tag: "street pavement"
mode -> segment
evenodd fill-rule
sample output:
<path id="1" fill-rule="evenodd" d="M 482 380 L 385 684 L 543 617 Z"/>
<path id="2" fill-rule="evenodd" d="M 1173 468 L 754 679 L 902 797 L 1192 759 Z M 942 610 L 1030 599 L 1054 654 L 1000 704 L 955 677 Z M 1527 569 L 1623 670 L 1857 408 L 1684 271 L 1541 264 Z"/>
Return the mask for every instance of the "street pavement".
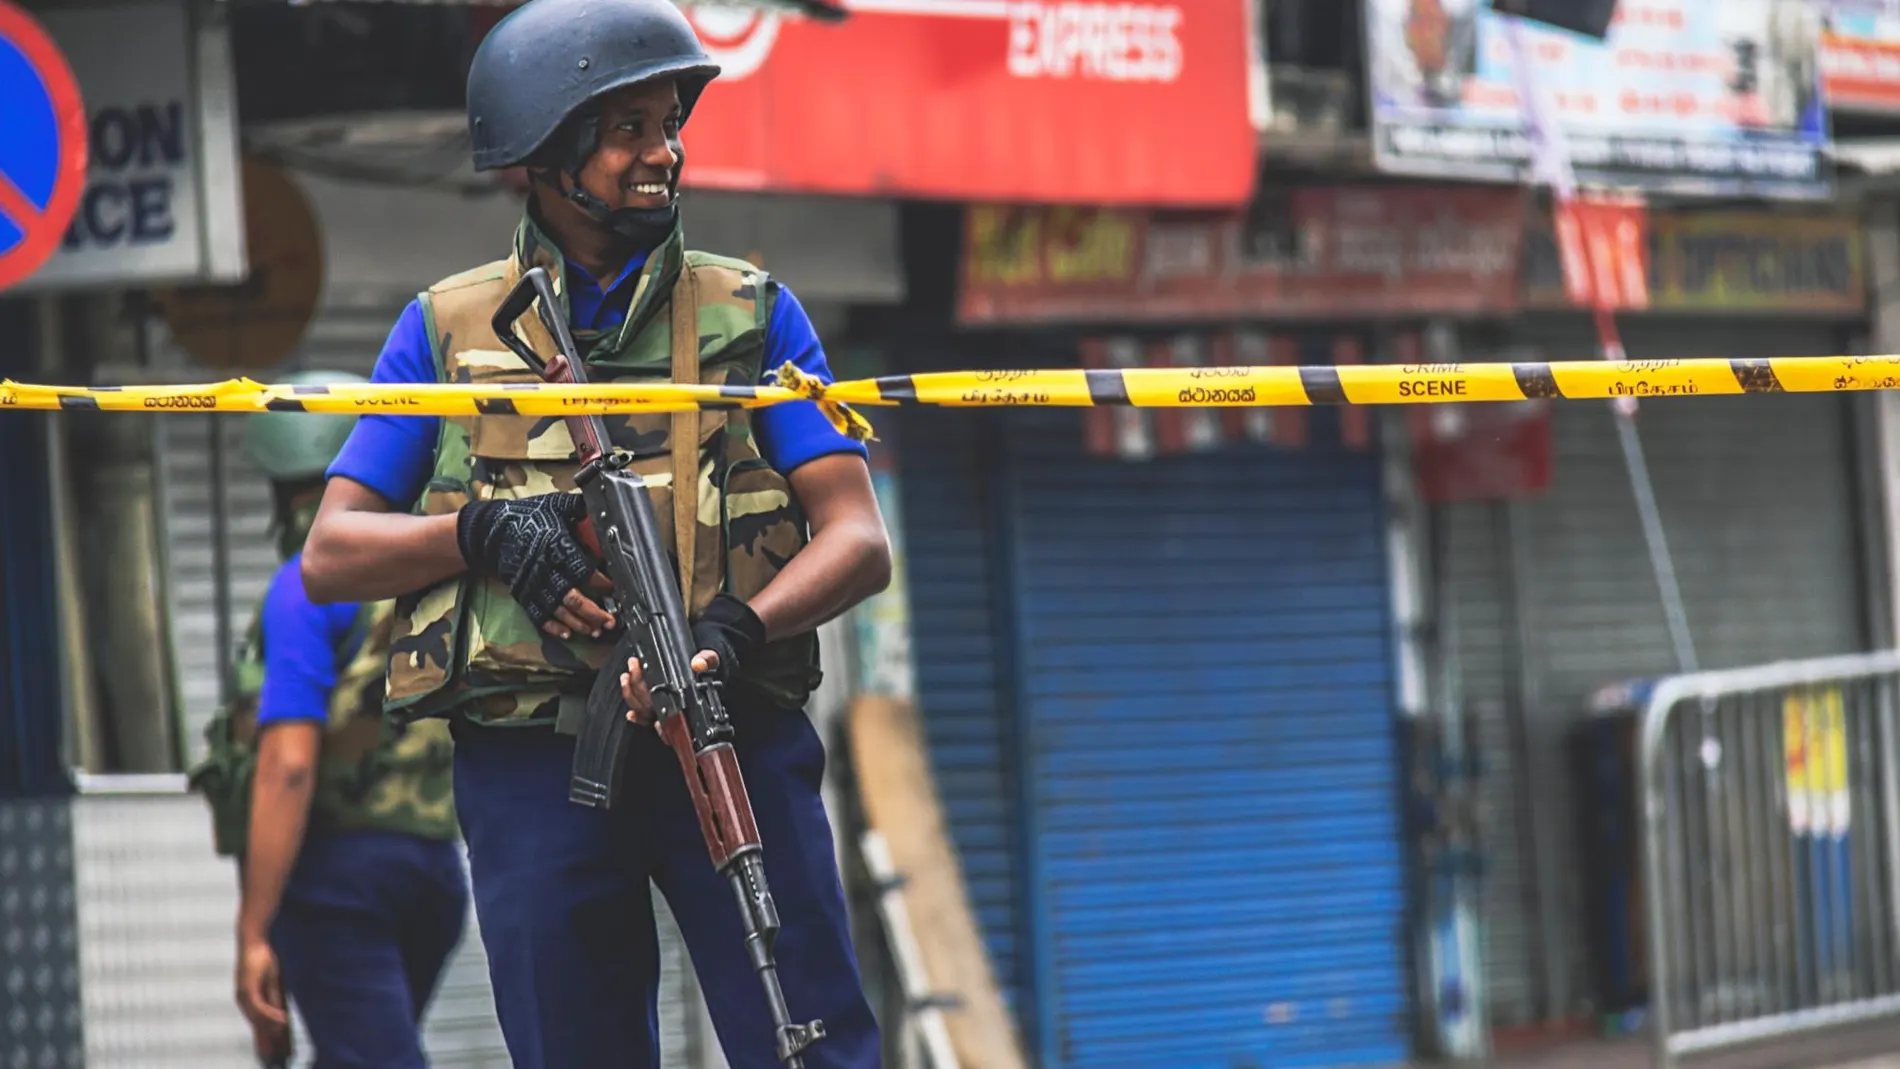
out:
<path id="1" fill-rule="evenodd" d="M 1900 1069 L 1900 1023 L 1802 1038 L 1741 1051 L 1683 1059 L 1678 1063 L 1679 1069 Z M 1497 1069 L 1655 1069 L 1652 1049 L 1646 1038 L 1572 1042 L 1504 1055 L 1496 1060 Z"/>

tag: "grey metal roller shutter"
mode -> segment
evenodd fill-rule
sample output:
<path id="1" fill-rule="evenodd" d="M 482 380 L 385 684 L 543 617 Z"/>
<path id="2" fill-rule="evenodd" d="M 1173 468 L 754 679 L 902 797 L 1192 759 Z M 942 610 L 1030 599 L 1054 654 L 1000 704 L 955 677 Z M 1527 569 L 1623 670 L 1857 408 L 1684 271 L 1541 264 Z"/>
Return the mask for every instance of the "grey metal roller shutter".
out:
<path id="1" fill-rule="evenodd" d="M 174 664 L 179 682 L 185 751 L 193 762 L 203 753 L 202 730 L 217 706 L 220 652 L 217 647 L 210 471 L 213 426 L 223 447 L 231 641 L 238 642 L 279 563 L 270 532 L 270 498 L 268 483 L 243 452 L 243 417 L 166 415 L 153 419 Z M 370 374 L 385 338 L 410 295 L 399 295 L 388 301 L 321 310 L 295 353 L 284 361 L 286 367 L 316 367 Z M 189 368 L 195 363 L 157 328 L 154 362 L 164 367 Z M 274 372 L 253 372 L 251 376 L 270 381 Z M 206 378 L 227 374 L 221 369 L 206 369 Z"/>
<path id="2" fill-rule="evenodd" d="M 225 482 L 223 509 L 227 555 L 229 642 L 239 642 L 280 563 L 270 533 L 271 505 L 268 483 L 243 452 L 241 417 L 164 414 L 153 418 L 169 625 L 187 762 L 193 764 L 205 755 L 203 730 L 218 706 L 220 667 L 230 651 L 218 648 L 211 468 L 213 433 L 222 444 Z"/>
<path id="3" fill-rule="evenodd" d="M 289 367 L 318 368 L 370 375 L 390 332 L 408 302 L 414 298 L 414 293 L 400 293 L 379 301 L 325 307 L 296 351 L 285 363 Z"/>
<path id="4" fill-rule="evenodd" d="M 1702 667 L 1715 668 L 1863 649 L 1867 635 L 1848 402 L 1827 394 L 1670 399 L 1644 405 L 1637 421 Z M 1519 559 L 1534 562 L 1523 574 L 1531 765 L 1516 772 L 1537 784 L 1551 942 L 1546 965 L 1556 1014 L 1580 1007 L 1589 990 L 1579 864 L 1573 850 L 1574 792 L 1563 756 L 1564 731 L 1582 715 L 1586 695 L 1607 682 L 1675 671 L 1664 616 L 1607 403 L 1567 402 L 1555 406 L 1556 473 L 1550 494 L 1521 508 Z M 1667 322 L 1638 319 L 1623 328 L 1632 359 L 1698 356 L 1759 357 L 1838 352 L 1838 332 L 1831 324 L 1763 319 Z M 1595 340 L 1581 320 L 1543 320 L 1515 340 L 1541 347 L 1547 359 L 1591 359 Z"/>
<path id="5" fill-rule="evenodd" d="M 1503 504 L 1459 503 L 1437 507 L 1435 535 L 1442 543 L 1439 629 L 1455 676 L 1447 682 L 1474 736 L 1483 767 L 1478 783 L 1480 832 L 1485 861 L 1481 917 L 1488 1017 L 1493 1027 L 1511 1027 L 1535 1021 L 1539 1015 L 1538 983 L 1533 963 L 1537 959 L 1535 878 L 1527 841 L 1529 827 L 1521 800 L 1527 787 L 1516 757 L 1520 745 L 1521 705 L 1516 690 L 1516 622 L 1510 578 L 1508 521 Z"/>

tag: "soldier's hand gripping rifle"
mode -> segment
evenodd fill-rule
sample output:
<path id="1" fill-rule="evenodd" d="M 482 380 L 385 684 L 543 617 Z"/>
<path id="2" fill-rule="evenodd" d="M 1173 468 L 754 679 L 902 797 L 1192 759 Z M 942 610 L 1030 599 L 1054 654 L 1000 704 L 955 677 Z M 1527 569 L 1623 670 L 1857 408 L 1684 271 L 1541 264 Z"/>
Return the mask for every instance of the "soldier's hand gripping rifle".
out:
<path id="1" fill-rule="evenodd" d="M 610 611 L 622 632 L 614 654 L 593 685 L 578 735 L 569 800 L 607 810 L 617 801 L 624 754 L 634 729 L 617 682 L 630 656 L 637 656 L 652 697 L 658 732 L 677 757 L 715 868 L 732 882 L 743 920 L 748 953 L 764 987 L 775 1024 L 778 1057 L 791 1069 L 802 1069 L 801 1052 L 825 1035 L 823 1021 L 793 1024 L 777 974 L 773 948 L 780 924 L 767 882 L 760 839 L 732 739 L 734 733 L 716 680 L 698 679 L 690 666 L 696 650 L 678 581 L 658 538 L 659 528 L 643 477 L 626 469 L 627 457 L 616 452 L 599 415 L 564 416 L 582 465 L 576 477 L 587 511 L 586 529 L 576 534 L 602 558 L 614 590 Z M 494 333 L 548 382 L 585 384 L 585 371 L 545 269 L 534 267 L 516 284 L 492 319 Z M 543 360 L 514 330 L 515 321 L 537 303 L 539 315 L 559 349 L 555 359 Z M 673 449 L 697 449 L 697 440 L 671 442 Z M 697 495 L 692 486 L 674 486 L 673 494 Z"/>

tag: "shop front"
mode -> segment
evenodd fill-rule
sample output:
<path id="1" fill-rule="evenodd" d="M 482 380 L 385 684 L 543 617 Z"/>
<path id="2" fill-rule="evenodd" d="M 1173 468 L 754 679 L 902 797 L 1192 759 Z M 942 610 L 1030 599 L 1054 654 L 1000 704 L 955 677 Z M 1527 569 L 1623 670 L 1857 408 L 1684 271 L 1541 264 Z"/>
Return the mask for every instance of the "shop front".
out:
<path id="1" fill-rule="evenodd" d="M 1398 1062 L 1405 1055 L 1402 900 L 1391 704 L 1393 672 L 1378 457 L 1331 440 L 1294 455 L 1259 448 L 1152 460 L 1136 466 L 1087 452 L 1081 422 L 1070 413 L 1024 412 L 989 421 L 933 413 L 905 420 L 903 434 L 958 456 L 904 469 L 919 691 L 942 789 L 996 963 L 1042 1065 L 1223 1064 L 1244 1053 L 1261 1064 Z M 985 422 L 995 437 L 987 450 L 975 441 Z"/>
<path id="2" fill-rule="evenodd" d="M 1599 877 L 1580 848 L 1580 787 L 1570 765 L 1571 734 L 1589 715 L 1592 694 L 1622 680 L 1673 673 L 1679 666 L 1613 413 L 1608 402 L 1545 405 L 1510 440 L 1466 433 L 1463 445 L 1440 449 L 1424 479 L 1433 515 L 1436 670 L 1457 682 L 1457 702 L 1475 737 L 1485 869 L 1486 969 L 1492 1025 L 1503 1029 L 1636 1009 L 1589 921 L 1588 881 Z M 1639 400 L 1635 426 L 1700 667 L 1721 668 L 1868 649 L 1881 605 L 1877 485 L 1868 480 L 1871 405 L 1857 396 L 1785 395 Z M 1656 211 L 1648 219 L 1646 307 L 1617 317 L 1623 343 L 1633 364 L 1695 357 L 1756 358 L 1852 353 L 1866 334 L 1866 275 L 1858 217 L 1822 212 Z M 1567 302 L 1548 225 L 1531 226 L 1524 269 L 1525 313 L 1506 327 L 1489 325 L 1457 331 L 1461 359 L 1592 360 L 1601 354 L 1594 326 Z"/>
<path id="3" fill-rule="evenodd" d="M 1640 966 L 1604 956 L 1631 943 L 1590 929 L 1590 886 L 1602 876 L 1579 848 L 1584 816 L 1566 748 L 1601 687 L 1682 669 L 1684 628 L 1670 624 L 1632 478 L 1652 484 L 1696 664 L 1716 668 L 1865 649 L 1890 631 L 1869 626 L 1884 610 L 1880 482 L 1872 476 L 1873 402 L 1826 395 L 1642 398 L 1633 428 L 1642 467 L 1628 464 L 1626 430 L 1605 402 L 1451 406 L 1414 415 L 1415 476 L 1428 508 L 1429 666 L 1439 717 L 1469 727 L 1482 889 L 1484 1004 L 1492 1030 L 1589 1020 L 1637 1008 Z M 1720 4 L 1658 3 L 1607 27 L 1606 38 L 1572 35 L 1478 6 L 1449 31 L 1470 48 L 1471 63 L 1449 74 L 1421 73 L 1403 3 L 1369 4 L 1366 43 L 1375 165 L 1383 173 L 1585 187 L 1566 258 L 1541 210 L 1527 231 L 1519 313 L 1507 322 L 1436 324 L 1409 345 L 1442 361 L 1599 360 L 1605 352 L 1582 296 L 1595 286 L 1616 306 L 1623 350 L 1639 378 L 1645 363 L 1693 357 L 1756 358 L 1854 353 L 1867 333 L 1862 221 L 1837 190 L 1831 111 L 1891 111 L 1892 86 L 1869 74 L 1882 29 L 1866 16 L 1740 1 Z M 1715 37 L 1745 59 L 1777 42 L 1792 78 L 1726 79 L 1696 68 Z M 1527 111 L 1535 136 L 1516 136 L 1523 90 L 1541 85 Z M 1596 192 L 1608 188 L 1651 198 L 1651 208 Z M 1539 71 L 1512 73 L 1515 55 L 1535 56 Z M 1734 199 L 1720 211 L 1683 205 L 1710 197 Z"/>
<path id="4" fill-rule="evenodd" d="M 1401 589 L 1411 517 L 1396 507 L 1387 422 L 1364 409 L 1008 409 L 906 410 L 881 421 L 895 425 L 916 688 L 944 808 L 994 964 L 1032 1056 L 1047 1069 L 1134 1065 L 1283 1066 L 1400 1064 L 1414 1053 L 1401 722 L 1421 708 Z M 1512 302 L 1523 206 L 1513 191 L 1270 189 L 1245 220 L 1162 223 L 1118 212 L 968 208 L 957 332 L 924 349 L 910 344 L 895 369 L 1200 366 L 1215 387 L 1223 364 L 1337 364 L 1378 360 L 1389 337 L 1384 322 L 1433 312 L 1484 317 Z"/>

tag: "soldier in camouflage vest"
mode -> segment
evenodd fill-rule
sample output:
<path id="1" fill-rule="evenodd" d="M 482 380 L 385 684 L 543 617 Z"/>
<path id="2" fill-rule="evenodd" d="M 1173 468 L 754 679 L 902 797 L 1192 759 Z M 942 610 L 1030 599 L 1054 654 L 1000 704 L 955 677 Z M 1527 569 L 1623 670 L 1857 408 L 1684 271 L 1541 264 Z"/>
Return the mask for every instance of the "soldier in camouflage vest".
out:
<path id="1" fill-rule="evenodd" d="M 305 580 L 318 599 L 396 599 L 386 710 L 402 723 L 446 718 L 455 734 L 455 794 L 500 1021 L 517 1069 L 647 1068 L 657 1063 L 657 954 L 649 894 L 657 884 L 680 924 L 732 1069 L 775 1068 L 774 1025 L 749 962 L 731 888 L 712 870 L 676 760 L 653 733 L 635 736 L 621 804 L 605 813 L 567 802 L 575 719 L 611 648 L 613 622 L 596 601 L 608 583 L 572 533 L 584 510 L 575 485 L 576 452 L 562 421 L 492 412 L 448 419 L 379 412 L 363 416 L 335 463 L 304 561 Z M 678 210 L 682 128 L 716 69 L 671 0 L 531 0 L 497 24 L 474 55 L 467 94 L 476 168 L 526 167 L 531 196 L 505 256 L 431 285 L 398 318 L 372 377 L 385 382 L 519 383 L 537 376 L 495 338 L 489 320 L 514 282 L 533 265 L 547 268 L 594 382 L 760 383 L 786 363 L 829 381 L 823 349 L 793 293 L 752 263 L 688 249 Z M 835 430 L 810 401 L 757 409 L 608 417 L 610 436 L 648 482 L 700 649 L 694 667 L 723 680 L 780 915 L 780 973 L 795 1020 L 824 1019 L 830 1035 L 806 1054 L 808 1066 L 868 1069 L 879 1062 L 879 1036 L 859 979 L 821 786 L 826 755 L 803 708 L 819 679 L 815 630 L 889 581 L 889 545 L 868 477 L 865 445 Z M 652 707 L 635 661 L 621 681 L 631 719 Z"/>
<path id="2" fill-rule="evenodd" d="M 253 1030 L 256 1052 L 270 1064 L 289 1056 L 287 996 L 296 1004 L 312 1037 L 318 1067 L 425 1067 L 419 1022 L 464 927 L 469 893 L 458 846 L 452 794 L 452 741 L 442 721 L 403 724 L 383 717 L 387 661 L 396 614 L 393 600 L 317 606 L 304 593 L 300 554 L 322 493 L 324 471 L 350 433 L 355 417 L 275 412 L 251 417 L 247 443 L 252 457 L 271 479 L 282 564 L 259 607 L 234 667 L 234 698 L 206 728 L 209 754 L 190 777 L 212 809 L 216 850 L 240 863 L 236 997 Z M 286 382 L 364 381 L 358 376 L 313 372 L 289 376 Z"/>

